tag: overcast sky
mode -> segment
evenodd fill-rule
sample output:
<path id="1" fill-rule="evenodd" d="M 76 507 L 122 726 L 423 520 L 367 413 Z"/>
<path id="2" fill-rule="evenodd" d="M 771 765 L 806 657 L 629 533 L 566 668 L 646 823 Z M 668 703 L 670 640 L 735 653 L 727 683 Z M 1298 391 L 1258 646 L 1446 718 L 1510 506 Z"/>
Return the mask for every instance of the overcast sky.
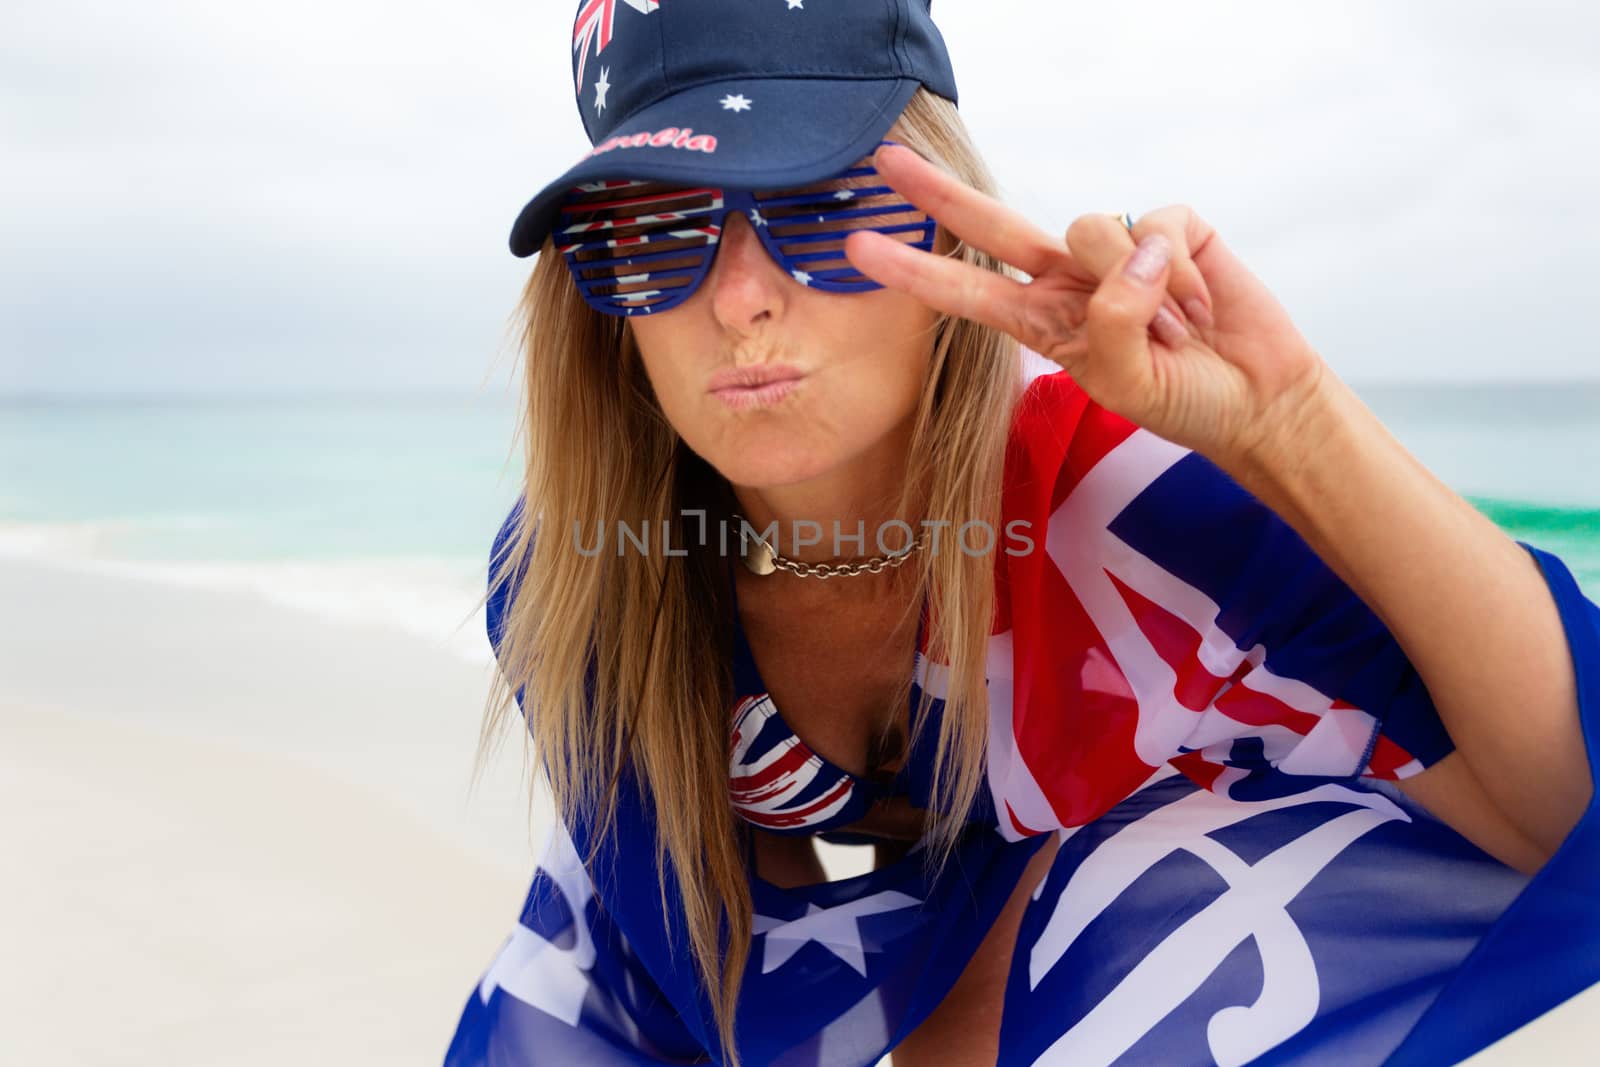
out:
<path id="1" fill-rule="evenodd" d="M 505 250 L 509 226 L 524 201 L 588 147 L 573 101 L 568 57 L 573 0 L 425 4 L 406 0 L 281 0 L 271 5 L 8 0 L 0 14 L 0 391 L 248 391 L 475 388 L 505 380 L 506 320 L 529 266 Z M 1351 381 L 1600 378 L 1600 346 L 1592 320 L 1600 230 L 1600 10 L 1583 3 L 1232 3 L 941 0 L 935 7 L 955 61 L 964 114 L 1013 203 L 1057 233 L 1082 212 L 1190 203 L 1279 296 L 1337 372 Z"/>

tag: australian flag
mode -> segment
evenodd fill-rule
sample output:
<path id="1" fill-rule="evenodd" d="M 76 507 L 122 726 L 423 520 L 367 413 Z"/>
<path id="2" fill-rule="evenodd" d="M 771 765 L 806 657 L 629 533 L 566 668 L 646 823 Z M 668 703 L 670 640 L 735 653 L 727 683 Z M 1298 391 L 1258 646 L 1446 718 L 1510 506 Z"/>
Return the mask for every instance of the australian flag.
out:
<path id="1" fill-rule="evenodd" d="M 997 560 L 999 604 L 989 652 L 989 790 L 950 863 L 930 876 L 919 853 L 856 879 L 782 890 L 751 872 L 755 935 L 738 1006 L 736 1033 L 744 1063 L 823 1067 L 874 1065 L 929 1015 L 949 990 L 1040 847 L 1057 849 L 1022 918 L 1004 998 L 997 1063 L 1011 1065 L 1453 1064 L 1600 980 L 1600 818 L 1592 807 L 1555 856 L 1531 879 L 1486 856 L 1393 787 L 1451 751 L 1428 694 L 1391 634 L 1290 528 L 1213 465 L 1098 408 L 1063 374 L 1033 374 L 1018 410 L 1006 467 L 1003 518 L 1029 522 L 1038 550 Z M 593 843 L 582 826 L 556 828 L 514 930 L 468 997 L 445 1067 L 535 1064 L 661 1064 L 718 1062 L 709 1006 L 689 965 L 681 907 L 670 887 L 662 910 L 649 799 L 625 780 L 617 830 L 588 871 L 578 859 Z M 1556 557 L 1528 545 L 1559 609 L 1575 665 L 1591 767 L 1600 753 L 1600 613 Z M 943 673 L 918 655 L 914 702 L 926 687 L 938 708 Z M 490 640 L 514 590 L 491 590 Z"/>

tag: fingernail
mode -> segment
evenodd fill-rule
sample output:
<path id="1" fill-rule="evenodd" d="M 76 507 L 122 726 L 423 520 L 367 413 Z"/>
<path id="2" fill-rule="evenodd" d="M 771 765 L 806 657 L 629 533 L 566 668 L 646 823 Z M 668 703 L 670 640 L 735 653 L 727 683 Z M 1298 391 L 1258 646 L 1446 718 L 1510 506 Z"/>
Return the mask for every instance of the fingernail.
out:
<path id="1" fill-rule="evenodd" d="M 1211 329 L 1214 325 L 1213 317 L 1203 302 L 1197 297 L 1189 297 L 1182 302 L 1183 310 L 1193 324 L 1203 329 Z"/>
<path id="2" fill-rule="evenodd" d="M 1153 233 L 1146 236 L 1139 244 L 1135 252 L 1124 268 L 1124 274 L 1141 285 L 1148 286 L 1155 284 L 1169 261 L 1171 250 L 1170 242 L 1163 234 Z"/>
<path id="3" fill-rule="evenodd" d="M 1171 347 L 1179 347 L 1191 340 L 1189 333 L 1172 312 L 1164 306 L 1159 309 L 1152 323 L 1152 328 L 1159 340 Z"/>

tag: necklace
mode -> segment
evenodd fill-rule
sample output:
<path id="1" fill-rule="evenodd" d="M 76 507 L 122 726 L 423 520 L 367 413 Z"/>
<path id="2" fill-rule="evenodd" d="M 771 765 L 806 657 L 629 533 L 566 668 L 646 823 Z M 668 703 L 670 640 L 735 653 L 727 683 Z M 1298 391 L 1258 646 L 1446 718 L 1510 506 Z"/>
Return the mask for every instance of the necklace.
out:
<path id="1" fill-rule="evenodd" d="M 926 544 L 927 535 L 926 530 L 902 550 L 884 555 L 859 559 L 840 564 L 814 563 L 792 559 L 779 555 L 765 539 L 751 529 L 747 535 L 744 517 L 734 512 L 732 516 L 740 525 L 740 555 L 745 568 L 755 575 L 769 575 L 780 569 L 789 571 L 799 577 L 816 577 L 822 579 L 838 576 L 848 577 L 863 573 L 878 573 L 889 567 L 897 567 Z"/>

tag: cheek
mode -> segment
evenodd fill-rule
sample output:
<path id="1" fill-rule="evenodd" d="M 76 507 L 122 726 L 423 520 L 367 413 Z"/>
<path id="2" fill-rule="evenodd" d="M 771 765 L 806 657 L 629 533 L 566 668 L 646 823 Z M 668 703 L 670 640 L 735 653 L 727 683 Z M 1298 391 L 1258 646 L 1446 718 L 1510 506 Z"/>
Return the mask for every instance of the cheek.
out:
<path id="1" fill-rule="evenodd" d="M 932 355 L 935 315 L 908 298 L 893 300 L 868 300 L 856 305 L 828 331 L 830 355 L 824 361 L 825 372 L 817 377 L 818 388 L 806 406 L 804 435 L 819 443 L 826 441 L 831 451 L 855 452 L 903 426 L 916 412 L 925 384 Z"/>
<path id="2" fill-rule="evenodd" d="M 674 422 L 697 393 L 694 376 L 697 369 L 692 361 L 684 357 L 681 353 L 695 350 L 694 340 L 681 337 L 681 330 L 661 331 L 661 323 L 642 324 L 629 326 L 634 332 L 639 362 L 663 411 Z"/>
<path id="3" fill-rule="evenodd" d="M 866 316 L 851 333 L 854 346 L 864 353 L 870 353 L 870 363 L 866 370 L 876 382 L 903 402 L 908 394 L 913 402 L 923 386 L 931 362 L 937 315 L 923 305 L 902 294 L 883 294 L 886 298 L 871 316 Z"/>

